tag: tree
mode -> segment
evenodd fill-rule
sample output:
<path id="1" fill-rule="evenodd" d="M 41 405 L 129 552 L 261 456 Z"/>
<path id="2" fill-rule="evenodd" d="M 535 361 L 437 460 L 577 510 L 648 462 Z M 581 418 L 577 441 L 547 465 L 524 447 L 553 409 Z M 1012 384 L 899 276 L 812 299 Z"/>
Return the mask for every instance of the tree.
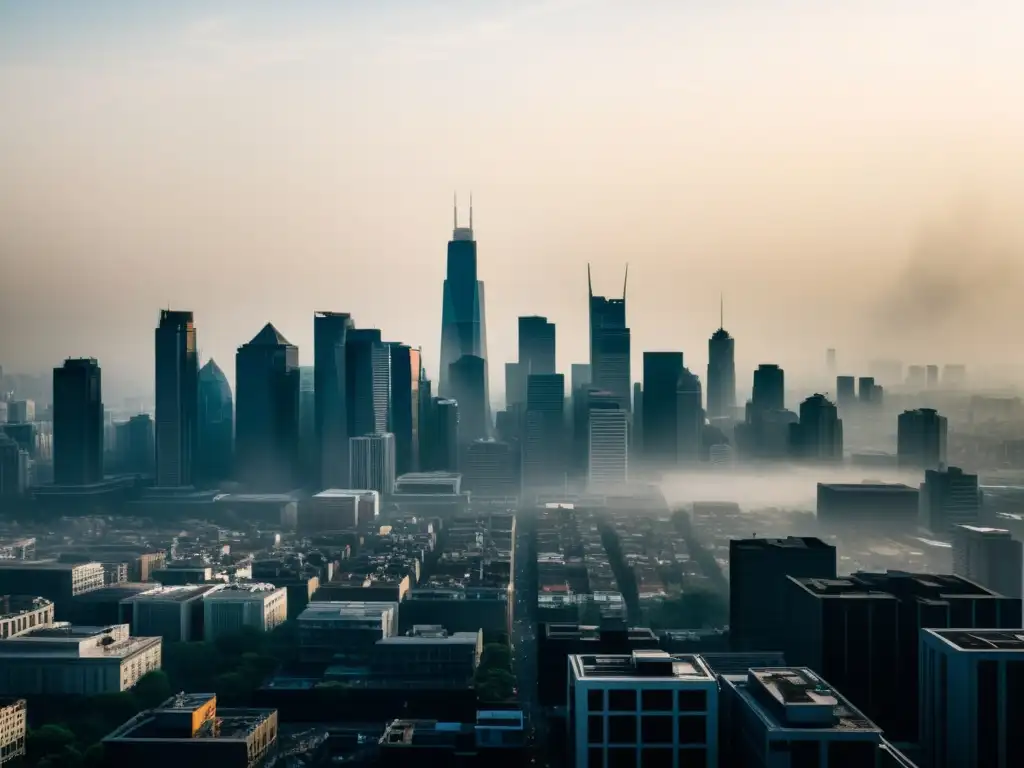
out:
<path id="1" fill-rule="evenodd" d="M 173 693 L 169 677 L 165 671 L 157 669 L 147 673 L 138 680 L 132 690 L 133 694 L 140 709 L 150 709 L 158 706 L 169 698 Z"/>
<path id="2" fill-rule="evenodd" d="M 475 684 L 478 698 L 485 702 L 503 702 L 513 697 L 515 688 L 515 677 L 508 670 L 497 668 L 482 670 L 477 676 Z"/>
<path id="3" fill-rule="evenodd" d="M 493 643 L 484 646 L 481 657 L 480 666 L 483 669 L 491 669 L 510 670 L 512 665 L 512 657 L 510 649 L 507 644 L 501 644 Z"/>
<path id="4" fill-rule="evenodd" d="M 67 748 L 72 746 L 75 742 L 75 734 L 64 725 L 48 724 L 36 729 L 30 730 L 26 737 L 26 751 L 29 758 L 36 761 L 46 758 L 59 755 Z"/>

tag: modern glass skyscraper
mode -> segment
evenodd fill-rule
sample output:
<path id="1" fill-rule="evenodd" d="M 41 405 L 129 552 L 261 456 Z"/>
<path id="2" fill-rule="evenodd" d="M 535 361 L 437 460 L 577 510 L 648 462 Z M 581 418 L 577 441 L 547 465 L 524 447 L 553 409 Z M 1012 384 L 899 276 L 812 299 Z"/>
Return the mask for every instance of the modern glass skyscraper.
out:
<path id="1" fill-rule="evenodd" d="M 158 487 L 174 487 L 187 486 L 193 484 L 193 465 L 198 437 L 198 359 L 193 312 L 162 310 L 158 327 L 155 332 L 155 411 L 156 483 Z"/>
<path id="2" fill-rule="evenodd" d="M 707 414 L 709 418 L 734 418 L 736 406 L 735 351 L 735 341 L 721 325 L 711 336 L 708 345 L 709 359 L 707 371 Z"/>
<path id="3" fill-rule="evenodd" d="M 556 330 L 555 325 L 542 316 L 520 316 L 518 320 L 518 345 L 519 365 L 525 367 L 525 375 L 548 374 L 556 372 Z"/>
<path id="4" fill-rule="evenodd" d="M 478 279 L 477 264 L 477 244 L 474 238 L 471 200 L 469 227 L 459 227 L 457 205 L 455 209 L 453 236 L 447 247 L 447 267 L 443 290 L 442 324 L 438 392 L 441 397 L 452 397 L 452 383 L 449 367 L 463 356 L 470 355 L 485 360 L 485 402 L 489 403 L 486 393 L 487 376 L 486 367 L 487 354 L 485 316 L 484 283 Z"/>
<path id="5" fill-rule="evenodd" d="M 630 411 L 630 363 L 631 345 L 630 330 L 626 325 L 626 279 L 623 286 L 623 295 L 621 299 L 611 299 L 601 296 L 595 296 L 593 292 L 589 264 L 588 267 L 588 282 L 591 366 L 592 384 L 597 388 L 615 394 L 623 410 Z"/>
<path id="6" fill-rule="evenodd" d="M 232 392 L 225 374 L 212 358 L 199 370 L 198 445 L 196 472 L 201 483 L 216 483 L 232 476 L 234 441 L 234 409 Z"/>
<path id="7" fill-rule="evenodd" d="M 313 397 L 314 429 L 318 466 L 319 485 L 323 488 L 343 488 L 349 485 L 349 422 L 347 386 L 347 340 L 354 323 L 350 314 L 338 312 L 317 312 L 314 316 L 314 376 Z"/>
<path id="8" fill-rule="evenodd" d="M 58 485 L 86 485 L 100 482 L 103 478 L 103 439 L 104 409 L 102 399 L 101 370 L 96 359 L 67 359 L 61 367 L 55 368 L 53 374 L 53 434 L 54 482 Z"/>
<path id="9" fill-rule="evenodd" d="M 678 439 L 677 398 L 678 385 L 684 369 L 683 352 L 662 352 L 652 351 L 643 353 L 643 409 L 642 414 L 643 454 L 652 465 L 669 466 L 676 464 Z"/>

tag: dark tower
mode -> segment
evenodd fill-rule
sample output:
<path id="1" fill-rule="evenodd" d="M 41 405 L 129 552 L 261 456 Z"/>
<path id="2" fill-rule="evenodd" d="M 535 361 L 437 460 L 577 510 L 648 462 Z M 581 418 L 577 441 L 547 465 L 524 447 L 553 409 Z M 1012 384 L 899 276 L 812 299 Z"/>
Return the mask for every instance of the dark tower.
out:
<path id="1" fill-rule="evenodd" d="M 234 414 L 232 392 L 225 375 L 212 358 L 199 370 L 198 403 L 198 439 L 196 468 L 195 473 L 202 483 L 216 483 L 233 476 Z"/>
<path id="2" fill-rule="evenodd" d="M 546 317 L 536 316 L 521 316 L 518 320 L 518 362 L 523 376 L 556 373 L 556 329 L 554 324 L 549 322 Z"/>
<path id="3" fill-rule="evenodd" d="M 735 341 L 724 328 L 724 312 L 720 317 L 720 326 L 711 336 L 708 347 L 709 359 L 707 374 L 707 414 L 709 418 L 717 418 L 734 417 L 736 405 L 735 350 Z"/>
<path id="4" fill-rule="evenodd" d="M 314 316 L 314 430 L 318 467 L 317 474 L 320 488 L 337 488 L 348 486 L 349 464 L 349 421 L 347 391 L 346 347 L 349 332 L 355 327 L 350 314 L 335 312 L 317 312 Z"/>
<path id="5" fill-rule="evenodd" d="M 267 491 L 285 491 L 294 488 L 297 481 L 299 457 L 299 381 L 298 350 L 269 323 L 249 343 L 239 348 L 236 357 L 237 414 L 236 433 L 237 472 L 239 479 L 251 488 Z"/>
<path id="6" fill-rule="evenodd" d="M 754 373 L 753 380 L 752 409 L 756 412 L 779 411 L 784 410 L 784 391 L 784 372 L 777 364 L 761 364 Z"/>
<path id="7" fill-rule="evenodd" d="M 161 488 L 193 485 L 193 467 L 198 439 L 198 360 L 193 312 L 162 310 L 158 327 L 155 332 L 155 406 L 156 485 Z"/>
<path id="8" fill-rule="evenodd" d="M 648 461 L 662 466 L 675 464 L 677 456 L 677 388 L 684 369 L 683 352 L 643 352 L 643 404 L 642 417 L 643 455 Z"/>
<path id="9" fill-rule="evenodd" d="M 590 269 L 588 264 L 588 281 L 590 344 L 590 361 L 593 387 L 613 393 L 624 410 L 630 411 L 631 388 L 630 365 L 631 343 L 630 330 L 626 325 L 626 291 L 628 279 L 628 264 L 626 270 L 622 299 L 611 299 L 593 294 Z"/>
<path id="10" fill-rule="evenodd" d="M 486 363 L 482 358 L 471 355 L 464 355 L 451 365 L 448 372 L 453 398 L 458 404 L 459 424 L 459 440 L 461 446 L 489 436 L 489 428 L 486 401 Z"/>
<path id="11" fill-rule="evenodd" d="M 399 476 L 414 470 L 418 467 L 419 384 L 422 372 L 420 351 L 402 343 L 389 343 L 390 357 L 390 410 L 388 422 L 388 430 L 395 435 L 396 473 Z"/>
<path id="12" fill-rule="evenodd" d="M 102 399 L 101 370 L 96 359 L 67 359 L 61 367 L 53 369 L 53 431 L 54 481 L 56 485 L 86 485 L 103 481 L 103 437 L 104 409 Z"/>
<path id="13" fill-rule="evenodd" d="M 821 394 L 814 394 L 803 401 L 800 406 L 799 422 L 790 425 L 791 435 L 791 447 L 794 455 L 798 458 L 814 461 L 841 462 L 843 458 L 843 427 L 836 405 Z"/>

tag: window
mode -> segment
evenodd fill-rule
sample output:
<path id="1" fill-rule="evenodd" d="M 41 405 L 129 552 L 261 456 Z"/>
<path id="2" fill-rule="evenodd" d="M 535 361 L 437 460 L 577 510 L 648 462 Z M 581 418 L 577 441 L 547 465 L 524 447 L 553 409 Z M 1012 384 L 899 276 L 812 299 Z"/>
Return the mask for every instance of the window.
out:
<path id="1" fill-rule="evenodd" d="M 641 718 L 641 726 L 642 742 L 645 744 L 673 744 L 673 718 L 669 715 L 646 715 Z"/>
<path id="2" fill-rule="evenodd" d="M 587 693 L 588 710 L 593 711 L 602 711 L 605 709 L 604 700 L 604 690 L 589 690 Z"/>
<path id="3" fill-rule="evenodd" d="M 588 735 L 587 740 L 589 744 L 602 744 L 604 741 L 604 719 L 603 715 L 590 715 L 587 719 L 587 731 Z"/>
<path id="4" fill-rule="evenodd" d="M 866 765 L 872 765 L 875 759 L 877 747 L 872 741 L 864 740 L 860 741 L 831 741 L 828 745 L 828 768 L 859 768 Z"/>
<path id="5" fill-rule="evenodd" d="M 608 768 L 636 768 L 636 747 L 621 747 L 619 748 L 609 748 L 608 753 Z"/>
<path id="6" fill-rule="evenodd" d="M 679 757 L 678 764 L 679 768 L 706 768 L 707 764 L 706 750 L 703 748 L 686 748 L 678 750 Z"/>
<path id="7" fill-rule="evenodd" d="M 616 744 L 635 744 L 637 740 L 637 719 L 635 715 L 611 715 L 608 719 L 608 742 Z"/>
<path id="8" fill-rule="evenodd" d="M 609 711 L 624 711 L 635 712 L 637 708 L 636 695 L 636 691 L 631 689 L 611 689 L 609 692 Z"/>
<path id="9" fill-rule="evenodd" d="M 790 758 L 790 764 L 791 768 L 820 768 L 821 763 L 820 756 L 821 758 L 820 742 L 816 740 L 791 741 Z"/>
<path id="10" fill-rule="evenodd" d="M 646 689 L 641 691 L 641 702 L 642 710 L 647 711 L 662 711 L 671 712 L 673 709 L 673 692 L 669 689 Z"/>
<path id="11" fill-rule="evenodd" d="M 699 715 L 678 716 L 678 742 L 680 745 L 689 744 L 702 744 L 706 743 L 706 717 Z"/>
<path id="12" fill-rule="evenodd" d="M 643 747 L 641 754 L 641 768 L 674 768 L 674 750 L 671 748 L 653 748 Z"/>
<path id="13" fill-rule="evenodd" d="M 678 690 L 678 707 L 680 712 L 703 712 L 707 710 L 706 693 L 703 689 L 695 689 L 691 690 Z"/>
<path id="14" fill-rule="evenodd" d="M 604 768 L 604 748 L 589 748 L 587 755 L 589 768 Z"/>

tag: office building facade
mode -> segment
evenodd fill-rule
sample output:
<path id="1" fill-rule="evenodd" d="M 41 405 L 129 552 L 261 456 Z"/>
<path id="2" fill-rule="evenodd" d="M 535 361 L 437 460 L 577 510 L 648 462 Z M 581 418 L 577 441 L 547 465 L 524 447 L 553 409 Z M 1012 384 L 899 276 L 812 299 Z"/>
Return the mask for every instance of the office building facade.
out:
<path id="1" fill-rule="evenodd" d="M 709 418 L 735 418 L 736 411 L 735 341 L 725 329 L 721 327 L 711 335 L 708 346 L 709 361 L 707 371 L 707 414 Z"/>
<path id="2" fill-rule="evenodd" d="M 201 484 L 219 482 L 232 476 L 234 460 L 234 403 L 230 385 L 224 372 L 214 360 L 210 359 L 199 371 L 198 434 L 196 472 Z"/>
<path id="3" fill-rule="evenodd" d="M 353 437 L 350 441 L 350 473 L 353 487 L 372 490 L 386 496 L 394 492 L 396 473 L 395 438 L 393 434 L 385 432 Z"/>
<path id="4" fill-rule="evenodd" d="M 526 375 L 537 374 L 552 374 L 556 372 L 556 330 L 555 325 L 542 316 L 520 316 L 518 320 L 518 362 L 524 369 Z"/>
<path id="5" fill-rule="evenodd" d="M 525 489 L 564 484 L 567 471 L 564 408 L 565 399 L 564 386 L 564 376 L 560 374 L 540 374 L 529 376 L 527 380 L 527 400 L 525 420 L 525 431 L 522 449 L 522 481 Z"/>
<path id="6" fill-rule="evenodd" d="M 318 468 L 318 482 L 321 487 L 344 487 L 348 485 L 348 465 L 349 433 L 347 353 L 348 334 L 355 327 L 350 313 L 334 312 L 317 312 L 314 316 L 314 430 Z"/>
<path id="7" fill-rule="evenodd" d="M 652 466 L 669 467 L 676 464 L 678 432 L 677 415 L 679 384 L 684 369 L 683 352 L 643 352 L 643 379 L 644 407 L 642 412 L 643 430 L 643 456 Z"/>
<path id="8" fill-rule="evenodd" d="M 1021 587 L 1024 576 L 1024 545 L 1018 540 L 1014 539 L 1009 530 L 969 525 L 956 525 L 953 529 L 953 573 L 998 594 L 1013 598 L 1021 598 L 1024 594 Z"/>
<path id="9" fill-rule="evenodd" d="M 587 481 L 588 489 L 594 491 L 621 489 L 629 480 L 629 445 L 628 414 L 619 407 L 612 394 L 608 392 L 609 407 L 592 406 L 588 413 L 588 464 Z"/>
<path id="10" fill-rule="evenodd" d="M 977 475 L 968 473 L 957 467 L 950 467 L 944 470 L 926 470 L 924 482 L 920 486 L 921 524 L 932 532 L 946 534 L 951 533 L 957 525 L 977 525 L 981 515 L 981 495 Z"/>
<path id="11" fill-rule="evenodd" d="M 54 484 L 70 486 L 95 484 L 103 480 L 104 422 L 101 370 L 96 359 L 69 359 L 53 371 L 53 430 Z"/>
<path id="12" fill-rule="evenodd" d="M 192 312 L 162 310 L 155 334 L 155 423 L 156 483 L 158 487 L 192 486 L 199 434 L 198 419 L 198 400 L 199 374 L 196 329 Z"/>
<path id="13" fill-rule="evenodd" d="M 626 321 L 626 282 L 624 278 L 622 299 L 612 299 L 594 295 L 591 280 L 590 269 L 588 264 L 588 284 L 590 339 L 590 360 L 592 384 L 603 391 L 613 392 L 623 410 L 630 412 L 631 379 L 630 372 L 631 337 Z"/>
<path id="14" fill-rule="evenodd" d="M 939 414 L 935 409 L 922 408 L 905 411 L 898 416 L 897 452 L 899 467 L 928 470 L 940 470 L 945 467 L 947 456 L 947 419 Z"/>

